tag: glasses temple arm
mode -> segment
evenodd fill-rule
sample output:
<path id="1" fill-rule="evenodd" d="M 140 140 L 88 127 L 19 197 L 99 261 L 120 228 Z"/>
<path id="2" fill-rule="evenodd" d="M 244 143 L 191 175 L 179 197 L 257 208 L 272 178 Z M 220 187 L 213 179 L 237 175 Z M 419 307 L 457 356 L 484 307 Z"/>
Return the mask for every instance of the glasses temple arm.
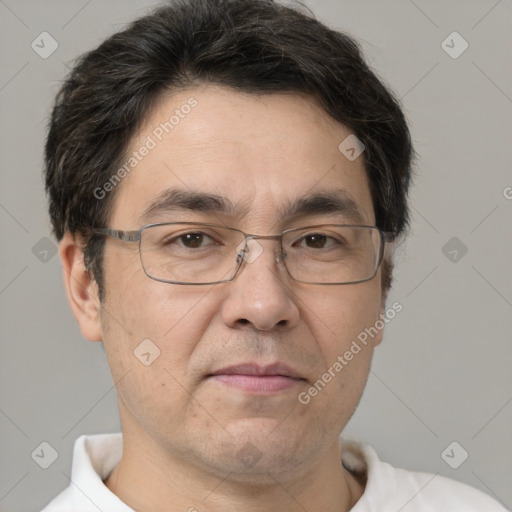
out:
<path id="1" fill-rule="evenodd" d="M 97 228 L 93 230 L 94 235 L 95 234 L 107 236 L 123 241 L 128 242 L 139 242 L 141 235 L 141 231 L 126 231 L 107 228 Z"/>

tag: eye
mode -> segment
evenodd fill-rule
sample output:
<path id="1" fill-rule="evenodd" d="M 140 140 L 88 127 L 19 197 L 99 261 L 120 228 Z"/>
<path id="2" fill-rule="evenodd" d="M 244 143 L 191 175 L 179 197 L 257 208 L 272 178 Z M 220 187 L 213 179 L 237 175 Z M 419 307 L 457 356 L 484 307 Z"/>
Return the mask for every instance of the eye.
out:
<path id="1" fill-rule="evenodd" d="M 185 248 L 192 249 L 204 247 L 203 242 L 207 241 L 209 240 L 213 242 L 212 238 L 204 233 L 200 232 L 191 232 L 189 233 L 181 234 L 172 238 L 167 239 L 164 244 L 167 246 L 179 243 L 177 244 Z"/>
<path id="2" fill-rule="evenodd" d="M 305 246 L 301 243 L 306 241 L 306 247 L 313 249 L 323 249 L 328 248 L 340 243 L 339 241 L 322 233 L 312 233 L 302 237 L 295 243 L 299 243 L 303 247 Z"/>

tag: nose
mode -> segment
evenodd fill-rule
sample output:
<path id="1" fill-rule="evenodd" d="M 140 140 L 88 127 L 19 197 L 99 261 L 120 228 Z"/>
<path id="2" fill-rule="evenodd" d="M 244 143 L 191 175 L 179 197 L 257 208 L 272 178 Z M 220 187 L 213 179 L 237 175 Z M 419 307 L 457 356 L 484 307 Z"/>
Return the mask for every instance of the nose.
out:
<path id="1" fill-rule="evenodd" d="M 299 312 L 292 289 L 292 282 L 282 262 L 278 262 L 277 241 L 264 240 L 248 240 L 249 251 L 245 256 L 242 267 L 234 280 L 227 284 L 228 290 L 227 295 L 222 305 L 221 314 L 224 323 L 231 328 L 237 328 L 247 325 L 252 325 L 256 330 L 268 331 L 274 329 L 286 330 L 291 328 L 299 322 Z"/>

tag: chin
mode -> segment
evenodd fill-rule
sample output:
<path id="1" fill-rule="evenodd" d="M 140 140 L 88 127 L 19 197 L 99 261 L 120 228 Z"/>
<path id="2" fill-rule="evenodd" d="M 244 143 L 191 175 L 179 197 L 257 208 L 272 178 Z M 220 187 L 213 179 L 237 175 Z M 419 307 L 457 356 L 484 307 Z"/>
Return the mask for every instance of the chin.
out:
<path id="1" fill-rule="evenodd" d="M 274 475 L 283 477 L 286 473 L 295 473 L 305 460 L 313 456 L 317 451 L 317 438 L 313 439 L 303 434 L 295 427 L 293 432 L 279 425 L 282 419 L 278 420 L 269 418 L 250 418 L 229 425 L 220 437 L 214 438 L 210 437 L 207 441 L 207 452 L 202 452 L 201 457 L 207 456 L 209 460 L 205 462 L 225 476 L 226 472 L 232 473 L 229 478 L 240 483 L 265 484 L 275 483 Z"/>

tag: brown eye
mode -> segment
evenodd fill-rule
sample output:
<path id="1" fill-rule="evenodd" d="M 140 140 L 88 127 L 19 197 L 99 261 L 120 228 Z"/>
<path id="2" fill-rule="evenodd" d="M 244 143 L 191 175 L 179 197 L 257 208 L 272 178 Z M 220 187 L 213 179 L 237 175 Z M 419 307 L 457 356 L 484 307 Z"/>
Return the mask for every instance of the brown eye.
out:
<path id="1" fill-rule="evenodd" d="M 314 249 L 323 249 L 328 248 L 332 246 L 334 242 L 338 243 L 333 238 L 321 233 L 316 233 L 312 234 L 308 234 L 298 241 L 302 247 Z M 304 244 L 301 242 L 305 242 Z"/>
<path id="2" fill-rule="evenodd" d="M 179 237 L 185 247 L 190 248 L 197 248 L 201 246 L 201 244 L 205 238 L 205 235 L 202 233 L 189 233 Z"/>
<path id="3" fill-rule="evenodd" d="M 175 246 L 188 249 L 196 249 L 205 247 L 211 244 L 212 238 L 204 233 L 200 232 L 188 232 L 190 233 L 181 234 L 177 236 L 170 236 L 164 241 L 162 245 L 168 247 Z"/>

